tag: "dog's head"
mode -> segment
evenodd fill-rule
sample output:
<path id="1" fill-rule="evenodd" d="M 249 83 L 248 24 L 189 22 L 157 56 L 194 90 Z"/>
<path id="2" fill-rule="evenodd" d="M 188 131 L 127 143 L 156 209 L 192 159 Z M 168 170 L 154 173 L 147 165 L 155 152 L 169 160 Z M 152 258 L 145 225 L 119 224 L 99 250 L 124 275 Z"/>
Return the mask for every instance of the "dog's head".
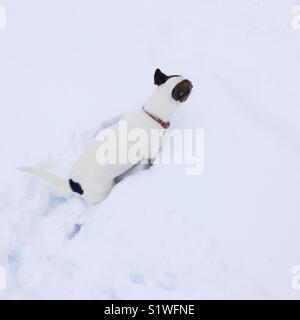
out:
<path id="1" fill-rule="evenodd" d="M 190 80 L 186 79 L 179 75 L 172 75 L 168 76 L 163 73 L 160 69 L 156 69 L 154 76 L 154 84 L 158 86 L 162 86 L 165 87 L 170 90 L 171 94 L 171 96 L 175 101 L 179 102 L 183 102 L 187 100 L 192 90 L 193 86 Z"/>

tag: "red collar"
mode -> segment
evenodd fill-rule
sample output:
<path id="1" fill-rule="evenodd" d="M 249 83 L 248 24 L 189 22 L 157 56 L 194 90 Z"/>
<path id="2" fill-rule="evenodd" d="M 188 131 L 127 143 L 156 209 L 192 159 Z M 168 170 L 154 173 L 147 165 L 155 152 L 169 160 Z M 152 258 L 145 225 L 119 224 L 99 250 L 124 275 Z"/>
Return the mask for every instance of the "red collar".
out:
<path id="1" fill-rule="evenodd" d="M 164 129 L 168 129 L 170 125 L 170 122 L 169 121 L 167 122 L 164 121 L 158 117 L 149 112 L 144 108 L 146 107 L 143 107 L 144 112 L 150 117 L 161 125 Z"/>

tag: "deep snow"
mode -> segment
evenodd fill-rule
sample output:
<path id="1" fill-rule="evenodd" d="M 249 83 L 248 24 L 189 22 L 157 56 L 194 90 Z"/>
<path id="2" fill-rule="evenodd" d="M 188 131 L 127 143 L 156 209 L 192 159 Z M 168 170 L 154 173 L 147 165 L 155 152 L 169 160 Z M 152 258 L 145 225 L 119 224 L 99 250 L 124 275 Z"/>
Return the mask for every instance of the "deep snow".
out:
<path id="1" fill-rule="evenodd" d="M 0 223 L 0 263 L 7 268 L 8 289 L 0 292 L 0 299 L 23 298 L 300 298 L 300 292 L 291 289 L 292 267 L 300 263 L 299 139 L 300 135 L 299 116 L 300 32 L 291 28 L 293 0 L 272 0 L 140 1 L 26 0 L 1 0 L 7 11 L 7 30 L 0 30 L 0 99 L 1 107 L 0 144 L 1 148 Z M 152 76 L 156 66 L 171 74 L 183 74 L 193 81 L 194 91 L 190 99 L 178 112 L 172 122 L 173 128 L 203 128 L 205 132 L 205 170 L 202 176 L 185 176 L 183 165 L 158 165 L 129 177 L 116 186 L 108 199 L 99 205 L 88 207 L 75 197 L 64 195 L 38 179 L 16 172 L 15 167 L 22 165 L 39 165 L 61 175 L 67 175 L 74 159 L 91 139 L 102 122 L 114 116 L 142 105 L 154 89 Z M 79 233 L 69 240 L 74 224 L 85 222 Z"/>

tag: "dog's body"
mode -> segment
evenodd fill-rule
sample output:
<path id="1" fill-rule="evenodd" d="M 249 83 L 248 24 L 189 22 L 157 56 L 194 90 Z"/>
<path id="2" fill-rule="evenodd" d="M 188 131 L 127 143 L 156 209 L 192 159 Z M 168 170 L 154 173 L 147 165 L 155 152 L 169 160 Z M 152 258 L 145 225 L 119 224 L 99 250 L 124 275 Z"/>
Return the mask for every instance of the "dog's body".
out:
<path id="1" fill-rule="evenodd" d="M 68 191 L 72 191 L 81 195 L 83 199 L 90 203 L 96 203 L 102 201 L 107 197 L 114 185 L 117 178 L 137 163 L 144 161 L 154 161 L 162 144 L 153 144 L 150 140 L 148 144 L 142 145 L 135 164 L 129 161 L 113 164 L 109 163 L 101 164 L 97 160 L 97 154 L 99 147 L 103 146 L 104 141 L 95 141 L 92 145 L 87 148 L 75 163 L 67 180 L 57 177 L 51 173 L 45 172 L 37 168 L 25 167 L 19 168 L 23 171 L 32 173 L 41 177 L 58 187 Z M 109 130 L 115 133 L 115 137 L 119 137 L 120 121 L 126 122 L 128 132 L 134 129 L 143 129 L 150 138 L 152 129 L 163 130 L 167 129 L 170 120 L 180 103 L 185 101 L 188 97 L 192 88 L 191 82 L 180 76 L 166 76 L 157 68 L 154 78 L 154 82 L 158 86 L 155 93 L 145 105 L 143 109 L 140 108 L 121 117 L 118 122 L 102 130 Z M 117 144 L 122 147 L 121 141 L 117 141 Z M 130 143 L 126 147 L 130 148 Z"/>

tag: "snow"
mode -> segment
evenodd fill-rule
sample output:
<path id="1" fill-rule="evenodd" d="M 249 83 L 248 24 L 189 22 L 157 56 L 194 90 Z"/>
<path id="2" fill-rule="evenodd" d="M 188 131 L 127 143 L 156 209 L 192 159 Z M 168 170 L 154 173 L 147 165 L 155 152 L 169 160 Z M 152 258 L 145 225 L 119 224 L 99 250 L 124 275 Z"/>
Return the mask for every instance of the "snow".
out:
<path id="1" fill-rule="evenodd" d="M 0 31 L 1 144 L 0 227 L 0 264 L 5 266 L 7 273 L 7 289 L 0 291 L 0 299 L 98 298 L 139 299 L 184 298 L 244 299 L 300 298 L 300 291 L 292 290 L 292 267 L 300 264 L 299 140 L 300 136 L 299 115 L 300 31 L 291 28 L 293 0 L 253 0 L 248 2 L 235 0 L 185 1 L 90 1 L 76 0 L 15 1 L 1 0 L 7 11 L 7 29 Z M 154 89 L 152 76 L 157 66 L 168 74 L 182 74 L 192 80 L 195 89 L 187 103 L 181 107 L 172 121 L 173 128 L 202 128 L 205 132 L 205 168 L 202 176 L 186 176 L 184 165 L 157 165 L 146 171 L 138 172 L 119 183 L 106 201 L 94 206 L 87 206 L 75 197 L 64 194 L 38 179 L 16 172 L 15 167 L 22 165 L 38 165 L 63 176 L 67 174 L 74 160 L 91 140 L 102 122 L 142 105 Z M 81 230 L 73 238 L 74 225 L 83 223 Z"/>

